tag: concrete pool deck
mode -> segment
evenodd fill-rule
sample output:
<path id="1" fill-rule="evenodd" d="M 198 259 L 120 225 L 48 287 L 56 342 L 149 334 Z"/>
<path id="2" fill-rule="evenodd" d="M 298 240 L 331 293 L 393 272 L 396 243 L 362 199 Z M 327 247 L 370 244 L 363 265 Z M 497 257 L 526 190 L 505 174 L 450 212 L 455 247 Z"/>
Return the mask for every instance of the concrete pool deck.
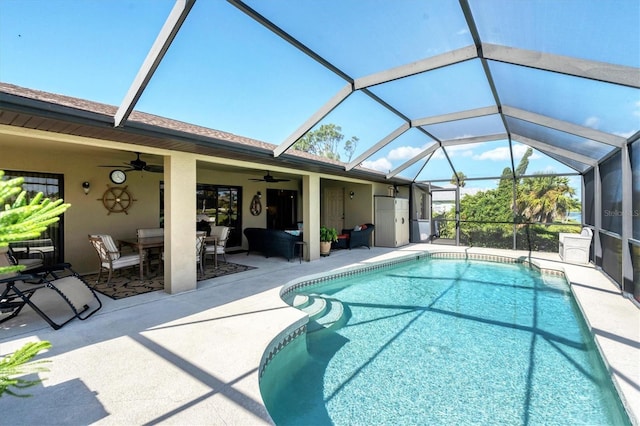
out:
<path id="1" fill-rule="evenodd" d="M 14 425 L 59 424 L 191 424 L 219 424 L 248 425 L 272 423 L 261 399 L 258 383 L 258 370 L 263 353 L 273 338 L 292 323 L 305 318 L 301 312 L 286 305 L 278 296 L 282 285 L 296 278 L 399 257 L 422 251 L 448 251 L 497 254 L 514 257 L 529 256 L 528 252 L 507 251 L 420 244 L 414 244 L 397 249 L 383 248 L 340 250 L 313 263 L 243 254 L 227 255 L 228 261 L 258 267 L 253 270 L 200 282 L 197 291 L 171 295 L 159 291 L 115 301 L 101 295 L 104 308 L 86 321 L 75 320 L 60 330 L 54 331 L 28 307 L 17 317 L 0 325 L 0 357 L 30 341 L 49 340 L 53 348 L 37 358 L 50 358 L 49 371 L 40 375 L 47 379 L 41 384 L 25 390 L 32 398 L 1 397 L 0 401 L 1 423 Z M 555 253 L 531 253 L 532 260 L 544 268 L 565 270 L 577 299 L 634 423 L 640 425 L 640 309 L 631 301 L 622 297 L 616 286 L 593 266 L 564 264 Z"/>

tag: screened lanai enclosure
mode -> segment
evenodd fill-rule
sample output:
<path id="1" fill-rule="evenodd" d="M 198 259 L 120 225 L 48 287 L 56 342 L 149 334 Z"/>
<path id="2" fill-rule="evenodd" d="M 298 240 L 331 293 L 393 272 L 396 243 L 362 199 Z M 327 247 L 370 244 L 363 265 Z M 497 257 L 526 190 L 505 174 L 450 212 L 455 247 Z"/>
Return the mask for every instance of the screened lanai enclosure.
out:
<path id="1" fill-rule="evenodd" d="M 297 148 L 329 158 L 343 173 L 387 179 L 392 187 L 411 187 L 413 226 L 428 220 L 430 236 L 435 225 L 440 242 L 547 251 L 557 250 L 557 233 L 592 228 L 591 259 L 627 293 L 640 300 L 640 4 L 635 0 L 609 2 L 590 0 L 414 0 L 236 1 L 155 0 L 86 2 L 0 2 L 0 78 L 1 82 L 116 106 L 111 126 L 131 127 L 133 110 L 249 137 L 273 145 L 273 158 L 287 160 Z M 337 130 L 329 148 L 299 143 L 307 137 Z M 415 231 L 411 240 L 422 240 Z"/>

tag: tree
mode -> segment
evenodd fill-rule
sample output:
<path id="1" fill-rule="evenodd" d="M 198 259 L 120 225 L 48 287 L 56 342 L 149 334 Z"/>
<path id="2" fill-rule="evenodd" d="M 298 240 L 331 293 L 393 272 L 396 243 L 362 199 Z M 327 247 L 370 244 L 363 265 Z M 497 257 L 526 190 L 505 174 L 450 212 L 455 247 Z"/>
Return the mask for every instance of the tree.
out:
<path id="1" fill-rule="evenodd" d="M 4 171 L 0 170 L 0 206 L 4 206 L 4 210 L 0 210 L 0 248 L 7 247 L 10 242 L 38 238 L 47 228 L 51 224 L 59 220 L 59 216 L 70 207 L 70 204 L 65 204 L 62 199 L 54 201 L 48 198 L 43 198 L 43 193 L 37 193 L 29 202 L 26 191 L 21 189 L 25 178 L 4 179 Z M 0 267 L 0 274 L 23 270 L 24 266 L 10 266 L 8 267 Z M 13 198 L 13 203 L 7 204 Z"/>
<path id="2" fill-rule="evenodd" d="M 576 210 L 580 208 L 578 200 L 574 198 L 575 194 L 575 189 L 570 186 L 568 178 L 559 176 L 533 176 L 535 177 L 524 178 L 522 184 L 520 185 L 516 202 L 516 211 L 529 221 L 547 223 L 551 223 L 565 216 L 569 210 Z"/>
<path id="3" fill-rule="evenodd" d="M 457 172 L 455 172 L 452 176 L 450 183 L 454 185 L 458 185 L 461 187 L 465 187 L 466 183 L 467 176 L 461 171 Z"/>
<path id="4" fill-rule="evenodd" d="M 48 198 L 44 198 L 41 192 L 35 195 L 32 200 L 28 202 L 26 191 L 21 189 L 25 178 L 4 179 L 4 171 L 0 170 L 0 206 L 4 206 L 0 213 L 0 248 L 7 247 L 10 242 L 20 240 L 37 238 L 50 224 L 59 220 L 59 216 L 70 207 L 70 204 L 64 204 L 62 199 L 53 201 Z M 44 341 L 27 343 L 12 354 L 6 356 L 0 360 L 0 397 L 4 393 L 15 396 L 25 396 L 13 392 L 10 388 L 24 389 L 39 383 L 40 379 L 23 379 L 19 377 L 47 370 L 40 366 L 47 361 L 29 361 L 42 350 L 52 347 L 49 341 Z M 16 266 L 0 267 L 0 275 L 17 272 L 25 268 L 21 265 Z M 13 203 L 9 203 L 10 199 L 14 199 Z"/>
<path id="5" fill-rule="evenodd" d="M 309 131 L 291 146 L 295 149 L 334 160 L 340 160 L 340 155 L 339 151 L 340 145 L 344 138 L 341 127 L 334 124 L 323 124 L 316 130 Z M 342 149 L 347 157 L 346 163 L 350 161 L 356 149 L 359 139 L 353 135 L 351 138 L 344 142 Z"/>

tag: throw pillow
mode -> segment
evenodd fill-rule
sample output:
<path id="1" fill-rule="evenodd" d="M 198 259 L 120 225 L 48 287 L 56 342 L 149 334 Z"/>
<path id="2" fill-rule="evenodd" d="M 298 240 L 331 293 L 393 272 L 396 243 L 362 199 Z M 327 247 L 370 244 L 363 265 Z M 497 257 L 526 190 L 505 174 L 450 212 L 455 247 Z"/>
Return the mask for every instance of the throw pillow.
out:
<path id="1" fill-rule="evenodd" d="M 353 229 L 353 231 L 359 231 L 361 230 L 361 226 L 356 225 Z"/>

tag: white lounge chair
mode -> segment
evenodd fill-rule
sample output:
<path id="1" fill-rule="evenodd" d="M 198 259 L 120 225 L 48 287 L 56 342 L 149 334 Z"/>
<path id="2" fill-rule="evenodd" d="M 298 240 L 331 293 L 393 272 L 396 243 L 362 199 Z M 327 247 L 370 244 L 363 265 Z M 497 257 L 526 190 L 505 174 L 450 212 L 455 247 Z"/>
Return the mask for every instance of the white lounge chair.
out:
<path id="1" fill-rule="evenodd" d="M 590 228 L 584 227 L 580 234 L 574 233 L 559 233 L 559 255 L 565 262 L 578 263 L 583 263 L 585 264 L 589 262 L 589 257 L 591 241 L 593 236 L 593 232 Z"/>

